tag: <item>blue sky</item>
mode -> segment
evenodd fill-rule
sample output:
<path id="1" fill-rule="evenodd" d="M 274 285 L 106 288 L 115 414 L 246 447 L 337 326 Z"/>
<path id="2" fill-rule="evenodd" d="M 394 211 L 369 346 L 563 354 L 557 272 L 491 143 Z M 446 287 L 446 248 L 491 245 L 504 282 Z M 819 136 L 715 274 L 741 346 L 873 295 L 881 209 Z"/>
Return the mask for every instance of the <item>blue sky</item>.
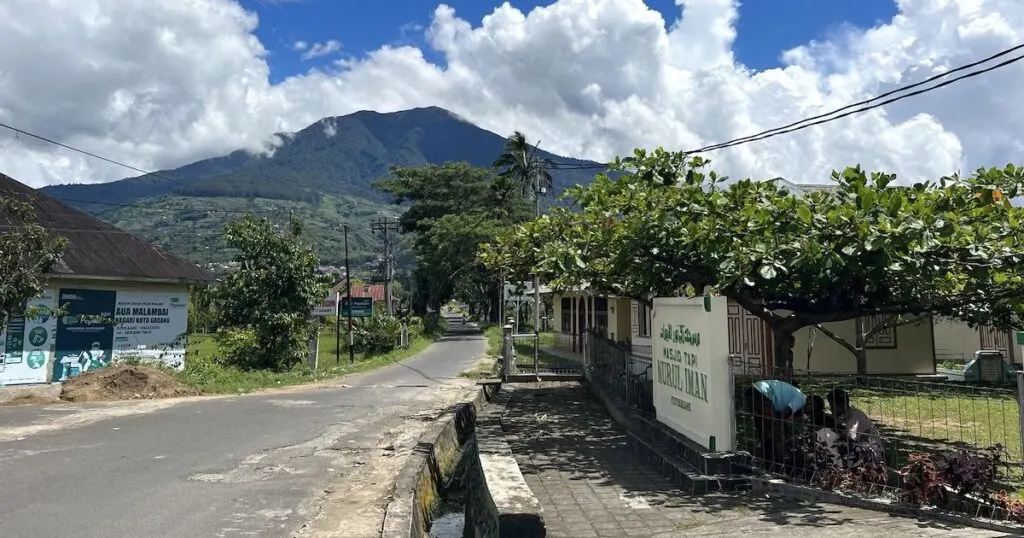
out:
<path id="1" fill-rule="evenodd" d="M 336 59 L 336 55 L 302 60 L 302 53 L 291 49 L 294 42 L 321 43 L 332 39 L 340 42 L 342 54 L 358 57 L 383 45 L 411 44 L 419 46 L 429 58 L 438 63 L 443 61 L 425 44 L 422 28 L 428 25 L 438 2 L 419 0 L 390 0 L 374 2 L 358 2 L 351 0 L 241 0 L 242 4 L 259 15 L 260 21 L 256 34 L 271 53 L 269 59 L 274 82 Z M 894 0 L 748 0 L 741 6 L 735 52 L 739 60 L 752 69 L 761 70 L 778 66 L 780 52 L 815 39 L 820 39 L 840 30 L 846 25 L 866 28 L 890 19 L 896 11 Z M 483 17 L 504 2 L 497 0 L 449 0 L 444 3 L 454 7 L 458 16 L 477 26 Z M 646 0 L 649 6 L 661 12 L 668 25 L 676 19 L 679 11 L 673 0 Z M 539 0 L 516 0 L 511 4 L 526 13 L 535 6 L 553 3 Z"/>

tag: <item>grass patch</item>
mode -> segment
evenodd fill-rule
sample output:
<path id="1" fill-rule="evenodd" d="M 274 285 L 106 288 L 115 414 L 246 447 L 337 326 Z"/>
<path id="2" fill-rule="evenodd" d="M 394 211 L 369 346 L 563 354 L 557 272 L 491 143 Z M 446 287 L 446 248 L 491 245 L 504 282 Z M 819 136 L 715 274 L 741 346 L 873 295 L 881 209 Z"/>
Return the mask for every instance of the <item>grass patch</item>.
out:
<path id="1" fill-rule="evenodd" d="M 289 386 L 321 381 L 383 367 L 419 354 L 438 338 L 424 335 L 414 339 L 406 349 L 397 349 L 385 354 L 373 356 L 356 355 L 355 364 L 349 364 L 347 352 L 341 354 L 341 364 L 336 364 L 334 356 L 334 334 L 321 334 L 318 368 L 315 372 L 304 365 L 297 365 L 292 371 L 280 372 L 267 370 L 245 371 L 225 366 L 216 362 L 217 348 L 216 342 L 211 335 L 190 335 L 185 371 L 175 373 L 179 380 L 208 394 L 246 393 L 266 388 Z"/>
<path id="2" fill-rule="evenodd" d="M 484 331 L 485 336 L 487 340 L 487 356 L 498 357 L 501 355 L 503 342 L 503 330 L 502 326 L 498 324 L 494 324 L 487 327 Z"/>
<path id="3" fill-rule="evenodd" d="M 488 356 L 476 364 L 474 368 L 459 373 L 458 376 L 464 378 L 477 380 L 482 379 L 491 379 L 499 376 L 497 358 L 492 356 Z"/>

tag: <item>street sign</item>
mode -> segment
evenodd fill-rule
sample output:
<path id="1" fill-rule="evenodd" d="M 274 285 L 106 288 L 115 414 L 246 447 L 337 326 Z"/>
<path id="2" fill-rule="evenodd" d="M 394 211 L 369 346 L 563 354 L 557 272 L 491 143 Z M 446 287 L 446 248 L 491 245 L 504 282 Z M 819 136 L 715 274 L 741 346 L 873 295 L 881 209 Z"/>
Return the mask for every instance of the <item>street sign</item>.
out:
<path id="1" fill-rule="evenodd" d="M 352 306 L 351 315 L 354 318 L 371 317 L 373 310 L 373 299 L 369 297 L 352 297 L 351 302 Z M 338 316 L 344 317 L 348 317 L 349 313 L 349 303 L 350 299 L 347 297 L 341 297 L 341 309 Z"/>
<path id="2" fill-rule="evenodd" d="M 1024 346 L 1024 331 L 1017 331 L 1016 334 L 1016 340 L 1018 345 L 1020 345 Z"/>
<path id="3" fill-rule="evenodd" d="M 337 314 L 338 302 L 338 298 L 339 294 L 333 293 L 326 297 L 322 303 L 313 309 L 312 315 L 316 317 L 320 317 L 333 316 Z"/>

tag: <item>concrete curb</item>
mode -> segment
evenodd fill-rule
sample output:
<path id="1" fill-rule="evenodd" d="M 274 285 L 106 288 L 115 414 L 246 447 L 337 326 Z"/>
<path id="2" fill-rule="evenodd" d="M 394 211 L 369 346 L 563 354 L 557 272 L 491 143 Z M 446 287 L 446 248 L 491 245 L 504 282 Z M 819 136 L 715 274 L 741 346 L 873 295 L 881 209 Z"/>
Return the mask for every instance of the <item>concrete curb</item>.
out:
<path id="1" fill-rule="evenodd" d="M 881 512 L 897 516 L 939 521 L 946 523 L 1017 535 L 1024 534 L 1024 527 L 988 519 L 972 518 L 932 507 L 922 507 L 905 503 L 861 498 L 833 491 L 821 490 L 789 483 L 777 479 L 751 478 L 751 491 L 756 494 L 762 494 L 768 496 L 779 496 L 799 500 L 832 504 Z"/>
<path id="2" fill-rule="evenodd" d="M 381 538 L 421 538 L 426 537 L 444 483 L 453 473 L 458 463 L 460 449 L 475 433 L 476 415 L 484 408 L 496 389 L 483 386 L 470 402 L 457 405 L 452 413 L 436 421 L 421 438 L 413 454 L 400 472 L 396 482 L 393 496 L 386 509 Z"/>
<path id="3" fill-rule="evenodd" d="M 481 472 L 483 480 L 474 486 L 479 490 L 467 492 L 473 497 L 486 499 L 482 506 L 470 504 L 475 510 L 467 514 L 467 538 L 486 537 L 513 538 L 546 537 L 546 529 L 542 505 L 527 484 L 504 433 L 502 420 L 515 391 L 514 387 L 495 395 L 491 406 L 478 417 L 477 442 Z"/>
<path id="4" fill-rule="evenodd" d="M 17 399 L 31 397 L 49 400 L 58 401 L 61 393 L 62 385 L 58 383 L 52 384 L 17 385 L 7 386 L 0 386 L 0 404 L 7 403 Z"/>

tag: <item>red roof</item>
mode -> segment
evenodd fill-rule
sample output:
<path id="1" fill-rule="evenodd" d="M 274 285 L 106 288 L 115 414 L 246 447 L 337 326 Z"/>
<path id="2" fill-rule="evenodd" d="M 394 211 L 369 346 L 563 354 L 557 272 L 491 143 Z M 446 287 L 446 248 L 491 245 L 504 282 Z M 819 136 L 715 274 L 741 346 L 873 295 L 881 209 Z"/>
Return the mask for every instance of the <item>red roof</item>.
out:
<path id="1" fill-rule="evenodd" d="M 385 286 L 382 284 L 370 284 L 368 285 L 353 285 L 351 292 L 351 296 L 360 298 L 369 297 L 375 301 L 385 301 Z M 339 292 L 344 295 L 346 293 L 345 286 L 345 282 L 340 282 L 331 289 L 332 293 Z"/>

